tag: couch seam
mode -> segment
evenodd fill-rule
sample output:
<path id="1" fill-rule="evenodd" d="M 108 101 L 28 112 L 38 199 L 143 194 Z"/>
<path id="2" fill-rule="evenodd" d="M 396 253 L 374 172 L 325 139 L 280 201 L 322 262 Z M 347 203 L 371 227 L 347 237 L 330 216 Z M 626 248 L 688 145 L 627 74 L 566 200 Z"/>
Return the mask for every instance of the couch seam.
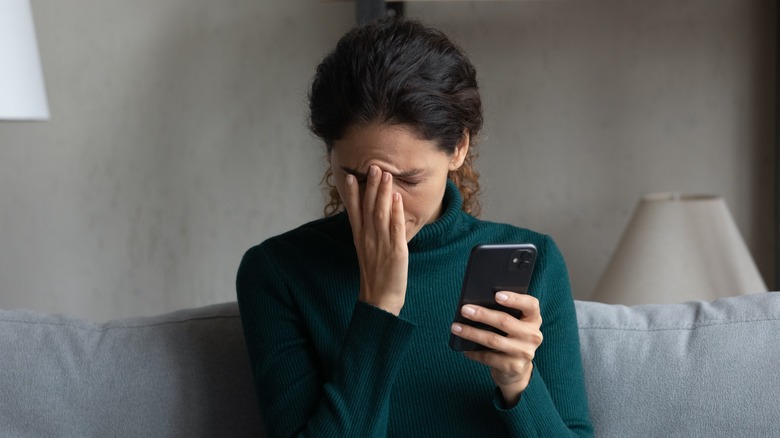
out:
<path id="1" fill-rule="evenodd" d="M 774 318 L 748 319 L 733 321 L 726 320 L 714 321 L 709 323 L 705 323 L 683 326 L 671 326 L 650 328 L 634 327 L 618 327 L 606 325 L 578 325 L 578 328 L 582 330 L 609 330 L 632 331 L 642 331 L 646 332 L 661 331 L 688 330 L 694 330 L 699 328 L 703 328 L 717 326 L 749 323 L 760 322 L 767 322 L 780 321 L 780 317 L 772 317 Z"/>
<path id="2" fill-rule="evenodd" d="M 41 326 L 47 325 L 51 326 L 70 327 L 75 329 L 79 329 L 87 331 L 107 331 L 117 329 L 140 328 L 147 328 L 175 324 L 181 324 L 195 321 L 212 320 L 237 319 L 239 316 L 236 314 L 232 315 L 194 317 L 178 320 L 170 320 L 144 324 L 137 324 L 102 326 L 98 324 L 87 326 L 83 326 L 76 323 L 61 322 L 33 321 L 29 321 L 8 319 L 4 320 L 0 319 L 0 324 L 5 323 L 22 324 L 26 325 Z M 84 324 L 91 324 L 87 322 Z"/>

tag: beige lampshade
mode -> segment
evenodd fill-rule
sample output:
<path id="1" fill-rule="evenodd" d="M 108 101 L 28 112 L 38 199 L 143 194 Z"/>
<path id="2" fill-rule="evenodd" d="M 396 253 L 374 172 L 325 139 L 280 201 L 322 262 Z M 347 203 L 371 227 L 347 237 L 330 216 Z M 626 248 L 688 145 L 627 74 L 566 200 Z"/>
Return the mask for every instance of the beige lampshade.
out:
<path id="1" fill-rule="evenodd" d="M 667 193 L 647 195 L 641 199 L 627 228 L 621 238 L 613 256 L 596 289 L 592 300 L 606 303 L 630 305 L 656 303 L 678 303 L 695 300 L 712 300 L 722 297 L 767 291 L 766 286 L 722 197 L 709 195 L 685 196 Z"/>
<path id="2" fill-rule="evenodd" d="M 45 120 L 49 118 L 49 113 L 31 7 L 29 0 L 0 0 L 0 120 Z"/>

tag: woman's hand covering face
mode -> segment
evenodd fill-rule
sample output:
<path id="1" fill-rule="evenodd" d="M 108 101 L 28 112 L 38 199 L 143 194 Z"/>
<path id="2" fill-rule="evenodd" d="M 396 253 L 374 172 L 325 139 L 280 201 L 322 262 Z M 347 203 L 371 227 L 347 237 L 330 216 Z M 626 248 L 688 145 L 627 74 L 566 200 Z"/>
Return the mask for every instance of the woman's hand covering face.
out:
<path id="1" fill-rule="evenodd" d="M 361 199 L 360 187 L 354 175 L 347 175 L 345 181 L 345 198 L 344 203 L 350 221 L 360 269 L 360 283 L 359 300 L 398 315 L 404 304 L 407 285 L 408 265 L 408 253 L 403 202 L 400 193 L 394 192 L 393 176 L 388 172 L 384 172 L 377 165 L 372 165 L 369 169 Z"/>

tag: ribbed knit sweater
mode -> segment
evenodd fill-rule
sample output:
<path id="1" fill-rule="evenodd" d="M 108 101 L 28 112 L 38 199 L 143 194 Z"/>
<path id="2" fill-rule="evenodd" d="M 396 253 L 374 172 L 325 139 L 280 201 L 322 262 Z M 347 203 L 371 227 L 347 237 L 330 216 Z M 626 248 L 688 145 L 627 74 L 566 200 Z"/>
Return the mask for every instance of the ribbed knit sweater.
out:
<path id="1" fill-rule="evenodd" d="M 575 312 L 566 267 L 559 250 L 549 237 L 522 228 L 479 220 L 461 211 L 461 199 L 455 186 L 448 182 L 441 218 L 423 227 L 409 243 L 408 287 L 404 306 L 398 316 L 358 301 L 359 268 L 348 219 L 343 213 L 303 225 L 297 229 L 272 238 L 246 252 L 238 271 L 237 290 L 240 312 L 263 419 L 270 437 L 306 436 L 329 437 L 538 437 L 588 436 L 592 434 L 583 377 Z M 481 243 L 535 243 L 538 257 L 529 292 L 540 300 L 544 343 L 537 349 L 531 381 L 517 405 L 506 410 L 487 368 L 448 348 L 448 341 L 470 248 Z"/>

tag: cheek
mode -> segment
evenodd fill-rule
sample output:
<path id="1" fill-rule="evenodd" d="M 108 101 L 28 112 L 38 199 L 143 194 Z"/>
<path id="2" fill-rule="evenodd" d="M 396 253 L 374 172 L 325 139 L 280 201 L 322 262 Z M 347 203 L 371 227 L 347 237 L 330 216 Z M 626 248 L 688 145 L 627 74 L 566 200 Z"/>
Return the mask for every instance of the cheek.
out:
<path id="1" fill-rule="evenodd" d="M 335 186 L 341 200 L 343 201 L 345 198 L 345 183 L 344 178 L 340 178 L 336 176 L 334 176 L 332 181 Z"/>
<path id="2" fill-rule="evenodd" d="M 411 219 L 415 221 L 418 221 L 427 219 L 430 201 L 423 199 L 413 194 L 406 193 L 402 193 L 404 204 L 406 219 Z"/>
<path id="3" fill-rule="evenodd" d="M 435 221 L 441 212 L 441 204 L 446 185 L 440 188 L 436 187 L 432 188 L 426 186 L 426 190 L 421 190 L 403 194 L 405 211 L 407 215 L 407 219 L 412 219 L 416 222 L 422 225 Z"/>

